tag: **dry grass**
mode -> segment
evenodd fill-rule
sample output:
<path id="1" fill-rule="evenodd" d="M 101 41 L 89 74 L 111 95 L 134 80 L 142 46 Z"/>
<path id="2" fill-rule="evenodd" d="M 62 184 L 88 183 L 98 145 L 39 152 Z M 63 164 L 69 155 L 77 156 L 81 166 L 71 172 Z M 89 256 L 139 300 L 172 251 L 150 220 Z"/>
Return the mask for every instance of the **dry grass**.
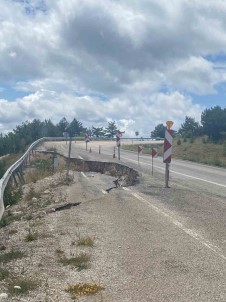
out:
<path id="1" fill-rule="evenodd" d="M 226 167 L 226 144 L 215 144 L 207 142 L 207 137 L 200 137 L 195 139 L 191 139 L 187 138 L 185 141 L 182 137 L 177 137 L 173 139 L 173 152 L 172 157 L 174 158 L 192 161 L 206 164 L 215 166 Z M 151 154 L 151 147 L 157 148 L 158 152 L 158 156 L 162 156 L 163 152 L 163 144 L 143 144 L 145 145 L 139 144 L 143 146 L 143 154 Z M 137 152 L 137 145 L 123 145 L 122 148 L 123 149 L 132 151 Z M 180 141 L 180 144 L 177 143 Z"/>
<path id="2" fill-rule="evenodd" d="M 5 252 L 7 253 L 0 254 L 0 262 L 6 263 L 7 262 L 25 257 L 25 253 L 22 251 L 15 249 L 15 250 L 13 249 L 9 252 Z"/>
<path id="3" fill-rule="evenodd" d="M 7 287 L 8 291 L 11 295 L 16 295 L 27 294 L 29 291 L 34 290 L 39 286 L 39 281 L 33 278 L 29 278 L 21 277 L 23 278 L 12 279 L 8 285 Z"/>
<path id="4" fill-rule="evenodd" d="M 201 137 L 193 140 L 189 139 L 183 140 L 183 138 L 180 138 L 182 144 L 178 145 L 177 144 L 177 138 L 174 139 L 173 148 L 173 157 L 191 161 L 196 162 L 202 163 L 210 165 L 226 167 L 226 162 L 225 145 L 221 144 L 215 144 L 206 142 L 206 138 L 205 137 Z"/>
<path id="5" fill-rule="evenodd" d="M 67 256 L 62 256 L 59 258 L 59 262 L 63 264 L 64 266 L 69 265 L 77 268 L 78 271 L 85 270 L 83 269 L 88 269 L 90 266 L 90 255 L 89 255 L 85 253 L 81 253 L 76 256 L 69 258 L 65 257 Z"/>
<path id="6" fill-rule="evenodd" d="M 104 289 L 100 284 L 92 283 L 77 283 L 79 284 L 72 285 L 68 285 L 65 289 L 65 291 L 70 293 L 72 299 L 77 299 L 82 296 L 89 296 L 97 294 L 99 292 Z"/>
<path id="7" fill-rule="evenodd" d="M 1 281 L 9 277 L 9 271 L 5 269 L 0 268 L 0 281 Z"/>
<path id="8" fill-rule="evenodd" d="M 27 172 L 24 177 L 25 181 L 25 183 L 36 183 L 37 181 L 49 176 L 52 175 L 52 172 L 48 171 L 32 170 L 34 171 Z"/>
<path id="9" fill-rule="evenodd" d="M 147 154 L 151 155 L 151 153 L 152 147 L 156 148 L 158 153 L 158 156 L 162 156 L 163 152 L 163 144 L 141 144 L 143 143 L 139 144 L 139 146 L 142 146 L 143 148 L 142 154 L 143 152 L 143 154 Z M 134 151 L 135 153 L 139 152 L 137 151 L 138 145 L 123 145 L 122 145 L 121 148 L 125 150 Z"/>
<path id="10" fill-rule="evenodd" d="M 25 198 L 27 201 L 31 201 L 33 199 L 31 198 L 35 198 L 39 199 L 41 197 L 41 193 L 37 191 L 35 191 L 35 190 L 32 186 L 26 195 Z"/>
<path id="11" fill-rule="evenodd" d="M 77 246 L 83 246 L 92 247 L 94 246 L 95 238 L 93 238 L 89 236 L 85 237 L 80 237 L 77 241 Z"/>
<path id="12" fill-rule="evenodd" d="M 30 242 L 38 239 L 38 232 L 34 232 L 29 229 L 28 232 L 27 236 L 26 234 L 24 241 L 25 239 L 25 242 Z"/>

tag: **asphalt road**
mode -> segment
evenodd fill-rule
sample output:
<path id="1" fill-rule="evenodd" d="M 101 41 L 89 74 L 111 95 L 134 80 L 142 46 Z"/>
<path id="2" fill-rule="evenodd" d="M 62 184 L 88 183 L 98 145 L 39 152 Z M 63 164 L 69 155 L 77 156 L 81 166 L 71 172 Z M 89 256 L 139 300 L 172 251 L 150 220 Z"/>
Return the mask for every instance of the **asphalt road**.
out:
<path id="1" fill-rule="evenodd" d="M 122 243 L 122 248 L 118 255 L 108 255 L 113 259 L 119 257 L 118 261 L 135 287 L 131 294 L 132 298 L 126 299 L 121 296 L 113 301 L 226 301 L 226 180 L 226 170 L 173 159 L 170 165 L 170 188 L 164 188 L 164 165 L 161 158 L 154 159 L 154 169 L 152 177 L 152 165 L 150 156 L 141 155 L 138 162 L 137 154 L 121 150 L 121 159 L 113 158 L 113 151 L 115 142 L 108 143 L 90 142 L 86 151 L 85 143 L 73 142 L 72 147 L 72 156 L 94 160 L 113 161 L 127 164 L 137 169 L 141 173 L 140 183 L 133 187 L 121 189 L 111 195 L 114 204 L 99 204 L 99 210 L 108 225 L 110 219 L 114 227 L 116 245 Z M 106 196 L 104 182 L 93 183 L 95 189 Z M 68 146 L 64 143 L 56 143 L 57 149 L 67 155 Z M 137 295 L 139 283 L 144 292 L 139 291 L 140 300 Z M 99 144 L 102 148 L 99 155 Z"/>

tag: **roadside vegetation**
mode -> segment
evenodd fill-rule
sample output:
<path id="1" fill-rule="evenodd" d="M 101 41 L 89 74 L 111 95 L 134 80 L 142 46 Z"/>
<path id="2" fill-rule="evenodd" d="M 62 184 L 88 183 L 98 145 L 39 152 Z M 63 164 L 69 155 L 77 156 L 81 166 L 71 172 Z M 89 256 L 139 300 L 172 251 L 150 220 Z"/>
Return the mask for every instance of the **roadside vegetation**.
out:
<path id="1" fill-rule="evenodd" d="M 185 121 L 181 125 L 177 132 L 173 130 L 173 150 L 172 157 L 179 159 L 192 161 L 220 167 L 226 167 L 226 108 L 223 109 L 218 106 L 205 110 L 201 116 L 201 123 L 196 122 L 194 118 L 187 116 L 185 117 Z M 158 150 L 158 156 L 163 156 L 163 144 L 143 144 L 141 139 L 140 144 L 143 148 L 143 154 L 151 154 L 151 148 L 154 147 Z M 158 140 L 160 138 L 164 139 L 165 133 L 167 127 L 159 123 L 151 133 L 151 138 Z M 122 145 L 122 148 L 125 149 L 137 152 L 137 145 Z"/>
<path id="2" fill-rule="evenodd" d="M 64 188 L 74 183 L 74 175 L 66 176 L 65 165 L 64 161 L 59 160 L 60 167 L 53 171 L 52 161 L 49 155 L 36 153 L 31 156 L 31 165 L 24 175 L 26 185 L 16 189 L 10 182 L 5 191 L 5 205 L 9 206 L 6 211 L 0 222 L 1 241 L 5 244 L 0 244 L 0 283 L 4 297 L 15 300 L 17 295 L 21 300 L 23 296 L 28 297 L 35 294 L 40 288 L 44 289 L 43 297 L 44 301 L 52 301 L 52 292 L 50 288 L 54 287 L 45 271 L 45 276 L 41 275 L 36 271 L 43 266 L 41 262 L 34 266 L 32 270 L 26 266 L 29 261 L 34 261 L 37 251 L 41 247 L 42 258 L 45 251 L 49 255 L 51 246 L 54 248 L 53 241 L 57 246 L 59 239 L 53 231 L 45 229 L 44 217 L 50 213 L 48 210 L 53 204 L 55 207 L 57 202 L 67 204 L 67 195 Z M 95 244 L 95 237 L 88 235 L 86 229 L 79 230 L 75 234 L 75 240 L 68 240 L 68 246 L 63 246 L 63 250 L 59 248 L 53 251 L 53 260 L 61 272 L 61 267 L 64 272 L 73 270 L 82 276 L 84 272 L 92 267 L 92 255 Z M 101 297 L 101 301 L 104 301 L 101 292 L 104 288 L 100 283 L 87 280 L 86 277 L 83 283 L 80 276 L 81 281 L 66 285 L 63 279 L 60 291 L 68 293 L 68 299 L 74 300 L 84 296 L 94 296 L 94 299 Z M 44 179 L 48 179 L 49 185 L 42 186 Z M 63 237 L 68 232 L 66 228 L 61 234 Z M 49 240 L 53 243 L 48 247 Z M 58 193 L 54 195 L 54 191 L 59 191 Z M 59 301 L 58 297 L 53 301 Z M 54 174 L 57 170 L 58 174 Z M 58 189 L 62 186 L 61 190 Z"/>
<path id="3" fill-rule="evenodd" d="M 206 136 L 199 137 L 195 138 L 184 138 L 180 135 L 176 135 L 173 140 L 173 149 L 172 158 L 187 160 L 200 163 L 221 167 L 226 167 L 226 141 L 218 144 L 208 141 Z M 143 147 L 142 153 L 151 155 L 151 150 L 153 146 L 157 149 L 159 157 L 163 156 L 163 144 L 142 144 L 142 140 L 139 145 Z M 137 145 L 122 145 L 123 149 L 132 151 L 137 152 Z"/>

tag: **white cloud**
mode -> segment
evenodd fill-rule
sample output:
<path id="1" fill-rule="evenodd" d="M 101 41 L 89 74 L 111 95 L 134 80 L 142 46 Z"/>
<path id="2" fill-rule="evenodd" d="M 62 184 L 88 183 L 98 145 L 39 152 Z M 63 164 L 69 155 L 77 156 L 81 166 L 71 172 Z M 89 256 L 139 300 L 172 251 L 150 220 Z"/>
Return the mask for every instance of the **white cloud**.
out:
<path id="1" fill-rule="evenodd" d="M 130 134 L 135 131 L 145 134 L 149 134 L 158 123 L 163 123 L 168 119 L 175 119 L 175 127 L 178 128 L 186 115 L 190 115 L 198 120 L 204 107 L 188 96 L 192 93 L 202 95 L 216 93 L 216 86 L 225 82 L 226 78 L 225 68 L 219 68 L 219 62 L 214 58 L 225 53 L 226 38 L 225 25 L 226 4 L 220 0 L 213 1 L 183 0 L 163 1 L 153 0 L 111 0 L 45 0 L 26 1 L 0 0 L 0 66 L 0 86 L 4 91 L 4 99 L 7 92 L 4 85 L 11 85 L 17 91 L 28 92 L 27 97 L 17 98 L 13 101 L 1 100 L 0 117 L 3 131 L 27 119 L 39 118 L 41 119 L 50 118 L 57 123 L 64 115 L 69 119 L 75 117 L 88 125 L 106 123 L 110 120 L 114 120 Z"/>
<path id="2" fill-rule="evenodd" d="M 181 89 L 189 92 L 193 92 L 199 94 L 206 94 L 215 92 L 214 86 L 218 83 L 225 82 L 224 75 L 215 69 L 213 63 L 208 61 L 201 57 L 197 57 L 191 56 L 188 60 L 182 61 L 173 69 L 168 72 L 169 83 L 175 87 L 181 88 Z"/>
<path id="3" fill-rule="evenodd" d="M 109 121 L 116 121 L 118 127 L 126 132 L 126 135 L 134 136 L 135 131 L 139 131 L 140 135 L 146 136 L 150 136 L 150 133 L 158 123 L 164 123 L 171 118 L 175 123 L 176 130 L 184 120 L 185 114 L 194 117 L 198 120 L 202 109 L 201 107 L 192 105 L 191 99 L 185 97 L 178 92 L 170 94 L 157 93 L 150 96 L 148 101 L 140 100 L 137 104 L 133 99 L 123 98 L 125 99 L 113 98 L 106 102 L 100 99 L 88 96 L 74 96 L 70 94 L 58 93 L 47 90 L 40 90 L 14 102 L 10 103 L 5 100 L 0 100 L 0 120 L 7 125 L 6 128 L 13 127 L 27 120 L 32 120 L 35 118 L 42 120 L 50 118 L 54 123 L 59 122 L 62 117 L 66 117 L 70 121 L 75 117 L 87 127 L 96 126 L 102 126 L 106 127 Z"/>

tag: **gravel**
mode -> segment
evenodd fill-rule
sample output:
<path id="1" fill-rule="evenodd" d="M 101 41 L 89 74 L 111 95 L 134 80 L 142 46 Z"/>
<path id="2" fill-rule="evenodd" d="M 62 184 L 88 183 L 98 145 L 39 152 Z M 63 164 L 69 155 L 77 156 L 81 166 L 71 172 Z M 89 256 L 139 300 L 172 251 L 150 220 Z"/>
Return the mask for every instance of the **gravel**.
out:
<path id="1" fill-rule="evenodd" d="M 23 189 L 24 197 L 20 203 L 12 207 L 9 211 L 23 213 L 21 220 L 15 221 L 9 225 L 0 229 L 0 242 L 7 249 L 0 251 L 1 255 L 13 249 L 18 249 L 24 252 L 27 256 L 4 264 L 4 268 L 10 272 L 10 276 L 19 278 L 26 277 L 38 280 L 39 287 L 25 295 L 13 296 L 7 292 L 8 278 L 0 282 L 0 294 L 9 294 L 1 301 L 30 301 L 34 302 L 51 301 L 57 302 L 72 301 L 70 295 L 63 290 L 68 284 L 87 283 L 91 282 L 102 285 L 105 289 L 94 296 L 85 296 L 78 299 L 82 302 L 97 301 L 104 302 L 147 302 L 151 301 L 178 302 L 226 301 L 226 291 L 224 282 L 226 269 L 225 262 L 195 239 L 190 237 L 169 220 L 166 215 L 176 217 L 177 221 L 188 226 L 194 225 L 191 213 L 198 206 L 196 202 L 190 204 L 190 200 L 200 200 L 207 212 L 210 207 L 210 195 L 203 201 L 196 192 L 183 188 L 175 185 L 175 189 L 166 192 L 157 177 L 148 180 L 144 178 L 140 184 L 126 191 L 121 188 L 111 190 L 109 194 L 104 191 L 112 186 L 114 178 L 96 173 L 86 173 L 86 178 L 81 172 L 70 172 L 73 177 L 73 182 L 68 186 L 64 184 L 64 173 L 59 173 L 31 184 L 25 185 Z M 90 267 L 81 271 L 69 266 L 64 266 L 59 261 L 59 256 L 61 252 L 68 258 L 84 253 L 91 257 Z M 94 239 L 94 247 L 76 246 L 76 240 L 82 237 L 89 237 Z M 54 212 L 52 208 L 67 203 L 80 203 L 79 205 L 65 210 Z M 26 242 L 24 237 L 30 232 L 38 232 L 37 240 Z M 26 200 L 26 196 L 32 188 L 40 195 L 32 200 Z M 138 201 L 132 194 L 139 191 L 145 202 Z M 197 221 L 196 227 L 204 234 L 204 230 Z M 197 217 L 204 217 L 203 213 L 199 212 Z M 168 214 L 162 215 L 162 211 Z M 155 208 L 160 210 L 156 212 Z"/>

